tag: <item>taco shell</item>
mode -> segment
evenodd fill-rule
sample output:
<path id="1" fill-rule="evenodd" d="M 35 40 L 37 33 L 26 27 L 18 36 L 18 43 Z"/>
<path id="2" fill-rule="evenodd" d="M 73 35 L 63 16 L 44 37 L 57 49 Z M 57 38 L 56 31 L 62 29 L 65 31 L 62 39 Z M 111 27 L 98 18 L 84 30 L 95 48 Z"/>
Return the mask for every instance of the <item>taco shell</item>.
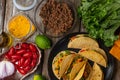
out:
<path id="1" fill-rule="evenodd" d="M 90 50 L 81 52 L 79 50 L 79 54 L 84 57 L 90 60 L 99 64 L 104 67 L 108 66 L 107 65 L 107 62 L 105 58 L 103 57 L 104 56 L 99 53 L 93 50 Z"/>
<path id="2" fill-rule="evenodd" d="M 88 49 L 99 47 L 98 43 L 93 39 L 88 37 L 80 36 L 78 37 L 77 35 L 77 37 L 69 41 L 68 46 L 68 48 L 80 48 L 78 49 L 85 48 L 90 48 Z"/>
<path id="3" fill-rule="evenodd" d="M 52 64 L 52 69 L 55 76 L 59 79 L 60 79 L 60 73 L 59 75 L 60 69 L 60 67 L 62 62 L 67 56 L 71 54 L 75 54 L 75 52 L 71 51 L 62 51 L 58 53 L 54 58 Z"/>
<path id="4" fill-rule="evenodd" d="M 100 67 L 100 66 L 95 63 L 94 62 L 93 69 L 90 74 L 87 80 L 104 80 L 104 75 Z"/>
<path id="5" fill-rule="evenodd" d="M 107 56 L 104 50 L 100 48 L 95 48 L 92 50 L 94 50 L 102 55 L 106 60 L 107 61 L 108 61 Z"/>
<path id="6" fill-rule="evenodd" d="M 83 61 L 79 63 L 74 65 L 74 66 L 71 71 L 70 76 L 70 80 L 73 80 L 77 74 L 80 70 L 80 69 L 84 68 L 83 67 L 86 63 L 86 61 Z"/>
<path id="7" fill-rule="evenodd" d="M 92 71 L 92 67 L 91 66 L 87 61 L 85 65 L 84 63 L 84 65 L 80 70 L 77 75 L 74 79 L 75 80 L 80 80 L 83 76 L 84 72 L 87 71 L 88 73 L 87 77 L 90 75 L 88 74 Z"/>
<path id="8" fill-rule="evenodd" d="M 60 68 L 60 72 L 59 73 L 61 78 L 63 76 L 68 69 L 72 62 L 75 56 L 75 54 L 71 54 L 67 56 L 62 62 Z"/>

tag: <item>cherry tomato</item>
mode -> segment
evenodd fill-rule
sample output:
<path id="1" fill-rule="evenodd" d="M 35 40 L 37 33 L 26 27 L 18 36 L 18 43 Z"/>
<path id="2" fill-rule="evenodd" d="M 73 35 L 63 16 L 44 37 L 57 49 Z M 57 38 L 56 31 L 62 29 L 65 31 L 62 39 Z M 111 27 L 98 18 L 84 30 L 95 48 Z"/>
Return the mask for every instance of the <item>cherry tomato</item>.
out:
<path id="1" fill-rule="evenodd" d="M 32 52 L 37 52 L 37 49 L 35 45 L 31 44 L 30 43 L 29 48 Z"/>
<path id="2" fill-rule="evenodd" d="M 31 65 L 30 67 L 29 65 L 24 68 L 24 69 L 26 72 L 30 71 L 31 67 Z"/>
<path id="3" fill-rule="evenodd" d="M 24 52 L 23 57 L 28 58 L 32 57 L 32 51 L 31 53 L 30 51 L 25 53 Z"/>
<path id="4" fill-rule="evenodd" d="M 20 44 L 18 44 L 20 43 L 16 44 L 15 49 L 16 49 L 20 48 Z"/>
<path id="5" fill-rule="evenodd" d="M 35 67 L 37 60 L 35 59 L 36 60 L 32 60 L 31 65 L 33 67 Z"/>
<path id="6" fill-rule="evenodd" d="M 22 55 L 27 51 L 25 49 L 20 49 L 16 51 L 16 54 L 18 55 Z"/>
<path id="7" fill-rule="evenodd" d="M 11 62 L 14 63 L 18 61 L 16 59 L 12 59 Z"/>
<path id="8" fill-rule="evenodd" d="M 24 69 L 18 68 L 18 71 L 23 75 L 25 75 L 27 73 Z"/>
<path id="9" fill-rule="evenodd" d="M 21 47 L 25 49 L 28 49 L 29 48 L 29 44 L 27 43 L 22 43 Z"/>
<path id="10" fill-rule="evenodd" d="M 26 59 L 22 57 L 20 60 L 20 63 L 23 64 L 24 64 L 25 60 Z"/>
<path id="11" fill-rule="evenodd" d="M 38 57 L 37 53 L 33 53 L 33 58 L 35 59 L 39 58 Z"/>
<path id="12" fill-rule="evenodd" d="M 12 55 L 11 58 L 14 59 L 18 60 L 21 59 L 21 56 L 17 55 Z"/>
<path id="13" fill-rule="evenodd" d="M 12 46 L 9 51 L 8 52 L 8 53 L 10 56 L 14 54 L 15 52 L 15 50 Z"/>
<path id="14" fill-rule="evenodd" d="M 29 65 L 31 63 L 31 59 L 29 58 L 27 59 L 26 59 L 23 66 L 25 67 Z"/>
<path id="15" fill-rule="evenodd" d="M 10 55 L 6 53 L 5 56 L 6 59 L 10 60 L 11 59 Z"/>

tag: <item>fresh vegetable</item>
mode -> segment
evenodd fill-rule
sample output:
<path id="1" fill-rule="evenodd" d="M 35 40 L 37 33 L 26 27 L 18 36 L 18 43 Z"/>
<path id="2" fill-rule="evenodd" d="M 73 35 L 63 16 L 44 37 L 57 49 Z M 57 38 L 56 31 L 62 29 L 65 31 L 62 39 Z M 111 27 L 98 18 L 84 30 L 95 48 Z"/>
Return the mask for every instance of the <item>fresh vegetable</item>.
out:
<path id="1" fill-rule="evenodd" d="M 120 39 L 119 39 L 115 41 L 115 43 L 109 52 L 110 52 L 110 54 L 114 56 L 114 57 L 120 61 Z"/>
<path id="2" fill-rule="evenodd" d="M 8 61 L 1 61 L 0 64 L 0 80 L 6 77 L 10 76 L 14 73 L 15 69 L 14 65 L 10 62 Z"/>
<path id="3" fill-rule="evenodd" d="M 34 78 L 33 80 L 45 80 L 45 78 L 41 75 L 36 74 L 35 73 Z"/>
<path id="4" fill-rule="evenodd" d="M 18 44 L 14 47 L 11 47 L 9 51 L 5 54 L 5 58 L 6 58 L 13 63 L 19 72 L 23 75 L 25 75 L 26 74 L 36 66 L 39 56 L 38 51 L 35 45 L 31 43 L 21 43 L 23 44 Z M 18 47 L 20 48 L 15 48 Z"/>
<path id="5" fill-rule="evenodd" d="M 116 30 L 119 28 L 120 22 L 120 1 L 118 0 L 81 0 L 81 5 L 78 9 L 78 16 L 81 17 L 83 24 L 85 27 L 90 36 L 97 39 L 99 38 L 103 39 L 104 43 L 107 47 L 109 47 L 113 45 L 114 41 L 118 39 L 118 36 L 116 35 L 114 35 Z"/>
<path id="6" fill-rule="evenodd" d="M 35 38 L 35 42 L 39 48 L 44 49 L 49 49 L 51 47 L 51 43 L 49 39 L 50 38 L 45 37 L 47 36 L 41 35 L 37 35 Z"/>

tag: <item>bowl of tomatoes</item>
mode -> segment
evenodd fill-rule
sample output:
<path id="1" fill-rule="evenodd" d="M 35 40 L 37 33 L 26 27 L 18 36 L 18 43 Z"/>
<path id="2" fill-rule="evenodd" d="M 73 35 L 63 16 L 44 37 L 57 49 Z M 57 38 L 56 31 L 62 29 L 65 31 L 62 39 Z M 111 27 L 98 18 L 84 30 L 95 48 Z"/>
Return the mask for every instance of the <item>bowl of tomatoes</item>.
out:
<path id="1" fill-rule="evenodd" d="M 41 52 L 36 45 L 36 44 L 29 42 L 22 42 L 24 43 L 19 43 L 14 46 L 13 46 L 4 54 L 4 58 L 9 61 L 13 63 L 16 69 L 16 71 L 14 75 L 15 76 L 20 76 L 16 78 L 21 80 L 23 79 L 34 72 L 37 68 L 40 63 L 41 57 Z"/>

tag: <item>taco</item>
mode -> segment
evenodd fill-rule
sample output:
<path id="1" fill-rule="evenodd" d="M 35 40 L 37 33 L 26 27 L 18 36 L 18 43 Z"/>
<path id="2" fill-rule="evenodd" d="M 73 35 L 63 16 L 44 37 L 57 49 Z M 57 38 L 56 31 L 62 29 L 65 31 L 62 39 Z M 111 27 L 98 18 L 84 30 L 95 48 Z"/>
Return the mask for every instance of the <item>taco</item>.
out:
<path id="1" fill-rule="evenodd" d="M 95 63 L 94 62 L 93 69 L 90 74 L 87 80 L 104 80 L 104 75 L 100 67 L 100 66 Z"/>
<path id="2" fill-rule="evenodd" d="M 87 49 L 89 50 L 79 51 L 78 55 L 79 54 L 84 57 L 90 60 L 99 64 L 104 67 L 108 66 L 107 65 L 107 62 L 105 58 L 104 59 L 103 55 L 94 50 L 91 50 Z"/>
<path id="3" fill-rule="evenodd" d="M 72 62 L 75 56 L 75 54 L 71 54 L 69 55 L 64 59 L 63 60 L 60 66 L 60 71 L 59 72 L 60 78 L 63 76 L 68 69 Z"/>
<path id="4" fill-rule="evenodd" d="M 100 54 L 105 58 L 106 62 L 108 61 L 107 56 L 104 50 L 100 48 L 95 48 L 91 50 L 94 50 Z"/>
<path id="5" fill-rule="evenodd" d="M 77 54 L 75 52 L 67 50 L 63 51 L 62 51 L 57 54 L 54 58 L 52 64 L 52 69 L 55 76 L 59 79 L 60 79 L 60 67 L 62 63 L 62 62 L 67 56 L 72 54 L 72 56 L 68 57 L 71 58 L 73 58 L 74 55 L 73 54 Z M 68 65 L 65 65 L 65 70 L 67 66 Z M 68 62 L 70 63 L 69 60 Z M 65 72 L 64 70 L 63 72 Z M 72 62 L 72 61 L 71 60 L 71 62 Z"/>
<path id="6" fill-rule="evenodd" d="M 82 68 L 81 70 L 80 68 L 80 70 L 74 79 L 75 80 L 86 80 L 89 76 L 89 75 L 92 70 L 92 67 L 91 66 L 88 62 L 85 64 L 84 65 Z"/>
<path id="7" fill-rule="evenodd" d="M 74 59 L 66 72 L 62 77 L 63 77 L 63 80 L 73 80 L 79 71 L 87 61 L 87 59 L 83 57 L 78 54 L 76 54 L 76 57 L 75 55 Z M 62 66 L 62 65 L 61 64 L 61 66 Z"/>
<path id="8" fill-rule="evenodd" d="M 93 39 L 89 37 L 77 35 L 73 37 L 72 37 L 68 44 L 68 48 L 80 48 L 78 49 L 85 48 L 89 48 L 89 49 L 98 47 L 99 49 L 99 45 L 96 40 Z"/>

